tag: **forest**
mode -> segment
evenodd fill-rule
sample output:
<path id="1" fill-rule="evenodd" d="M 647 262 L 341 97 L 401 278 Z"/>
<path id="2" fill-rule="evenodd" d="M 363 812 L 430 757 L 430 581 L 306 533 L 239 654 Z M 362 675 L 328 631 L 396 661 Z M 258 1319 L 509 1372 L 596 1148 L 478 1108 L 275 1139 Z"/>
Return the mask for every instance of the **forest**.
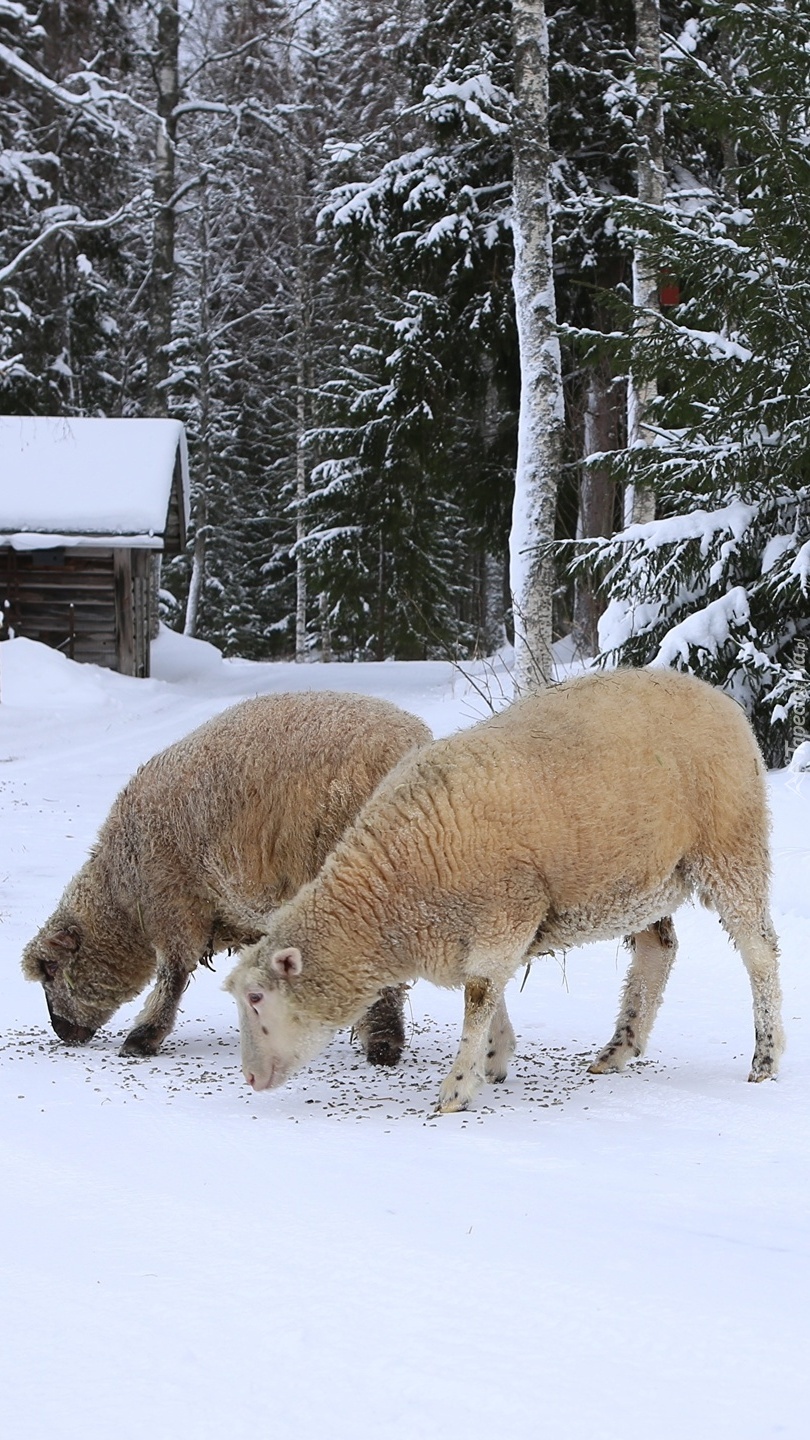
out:
<path id="1" fill-rule="evenodd" d="M 806 0 L 513 0 L 47 0 L 0 0 L 0 414 L 175 416 L 187 425 L 194 483 L 193 534 L 187 555 L 163 569 L 165 623 L 250 659 L 467 659 L 491 654 L 521 630 L 520 550 L 548 599 L 547 640 L 568 636 L 574 652 L 607 663 L 672 663 L 723 686 L 746 706 L 769 762 L 782 764 L 806 729 L 810 554 L 810 3 Z"/>

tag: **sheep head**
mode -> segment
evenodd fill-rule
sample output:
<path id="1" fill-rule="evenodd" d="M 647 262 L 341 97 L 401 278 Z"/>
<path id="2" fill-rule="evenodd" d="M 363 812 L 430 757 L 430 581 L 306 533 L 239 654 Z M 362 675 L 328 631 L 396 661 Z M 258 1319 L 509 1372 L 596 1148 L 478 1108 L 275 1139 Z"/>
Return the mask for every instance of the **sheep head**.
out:
<path id="1" fill-rule="evenodd" d="M 85 1044 L 111 1017 L 120 1005 L 133 998 L 154 973 L 156 959 L 154 951 L 141 936 L 135 937 L 120 918 L 67 904 L 64 899 L 54 914 L 24 949 L 21 967 L 26 978 L 42 984 L 51 1024 L 58 1037 L 68 1044 Z"/>
<path id="2" fill-rule="evenodd" d="M 293 945 L 278 949 L 266 938 L 246 949 L 239 963 L 223 986 L 234 996 L 239 1017 L 242 1069 L 247 1083 L 257 1090 L 276 1088 L 316 1055 L 330 1039 L 336 1027 L 327 1025 L 308 1015 L 297 994 L 296 982 L 305 968 L 301 950 Z"/>

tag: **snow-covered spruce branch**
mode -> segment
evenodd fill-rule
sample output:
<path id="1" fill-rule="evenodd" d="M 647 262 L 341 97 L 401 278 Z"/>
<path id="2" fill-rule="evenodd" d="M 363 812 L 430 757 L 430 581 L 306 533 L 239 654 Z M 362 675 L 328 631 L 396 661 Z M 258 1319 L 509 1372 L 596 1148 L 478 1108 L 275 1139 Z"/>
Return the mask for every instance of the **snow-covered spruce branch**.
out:
<path id="1" fill-rule="evenodd" d="M 482 71 L 459 81 L 440 80 L 425 87 L 421 98 L 397 111 L 395 120 L 356 140 L 346 141 L 336 138 L 327 139 L 323 148 L 331 164 L 340 165 L 374 153 L 389 139 L 394 125 L 399 126 L 408 120 L 423 119 L 435 122 L 457 111 L 491 137 L 505 137 L 510 133 L 512 96 L 494 83 L 489 75 Z M 400 166 L 409 156 L 403 156 L 389 165 Z M 436 160 L 435 150 L 428 148 L 423 153 Z"/>
<path id="2" fill-rule="evenodd" d="M 663 667 L 688 667 L 692 651 L 701 651 L 708 655 L 714 655 L 729 642 L 735 630 L 745 625 L 750 620 L 750 606 L 745 587 L 738 586 L 714 600 L 708 602 L 668 629 L 651 664 Z"/>
<path id="3" fill-rule="evenodd" d="M 699 540 L 701 554 L 706 555 L 719 533 L 726 533 L 740 543 L 759 511 L 759 507 L 737 500 L 717 511 L 693 510 L 686 514 L 668 517 L 645 523 L 629 525 L 609 542 L 602 542 L 603 549 L 617 553 L 625 546 L 638 542 L 645 550 L 655 550 L 663 546 L 691 540 Z"/>
<path id="4" fill-rule="evenodd" d="M 108 229 L 117 224 L 139 209 L 140 205 L 147 205 L 150 201 L 149 192 L 143 192 L 133 200 L 124 205 L 112 215 L 96 220 L 86 220 L 80 215 L 57 221 L 48 226 L 27 245 L 10 261 L 0 269 L 0 284 L 7 283 L 29 258 L 59 233 L 78 231 L 84 233 Z"/>
<path id="5" fill-rule="evenodd" d="M 447 80 L 425 86 L 421 106 L 412 107 L 416 113 L 424 113 L 429 119 L 437 120 L 454 111 L 461 110 L 468 118 L 477 122 L 488 133 L 500 137 L 508 134 L 512 125 L 509 116 L 510 99 L 485 73 L 471 76 L 460 82 Z"/>

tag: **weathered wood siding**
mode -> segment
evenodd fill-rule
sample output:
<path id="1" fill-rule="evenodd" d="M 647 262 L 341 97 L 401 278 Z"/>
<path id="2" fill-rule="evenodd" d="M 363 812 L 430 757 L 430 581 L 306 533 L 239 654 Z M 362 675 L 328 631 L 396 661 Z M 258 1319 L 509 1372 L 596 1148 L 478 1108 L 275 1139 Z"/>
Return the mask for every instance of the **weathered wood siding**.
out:
<path id="1" fill-rule="evenodd" d="M 45 643 L 78 660 L 117 668 L 115 607 L 113 593 L 113 550 L 67 548 L 19 553 L 7 546 L 0 545 L 0 600 L 9 600 L 8 623 L 16 635 Z"/>
<path id="2" fill-rule="evenodd" d="M 182 500 L 182 481 L 181 460 L 179 450 L 175 460 L 170 500 L 164 536 L 164 553 L 168 559 L 182 553 L 186 543 L 186 531 Z"/>
<path id="3" fill-rule="evenodd" d="M 152 552 L 144 549 L 121 549 L 70 548 L 17 552 L 0 541 L 0 605 L 5 606 L 6 624 L 4 632 L 42 642 L 79 661 L 94 663 L 131 675 L 148 677 L 150 638 L 156 626 Z"/>

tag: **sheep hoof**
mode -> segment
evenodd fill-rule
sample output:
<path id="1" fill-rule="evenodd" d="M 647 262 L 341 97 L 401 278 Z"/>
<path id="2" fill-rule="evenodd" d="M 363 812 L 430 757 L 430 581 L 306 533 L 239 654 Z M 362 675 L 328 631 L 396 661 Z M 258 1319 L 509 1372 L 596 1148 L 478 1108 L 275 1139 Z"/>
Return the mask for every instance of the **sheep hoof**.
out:
<path id="1" fill-rule="evenodd" d="M 392 1037 L 382 1037 L 371 1042 L 366 1051 L 366 1058 L 371 1065 L 378 1067 L 392 1067 L 398 1064 L 402 1055 L 403 1045 L 399 1040 Z"/>
<path id="2" fill-rule="evenodd" d="M 630 1058 L 637 1058 L 641 1053 L 640 1048 L 628 1045 L 622 1041 L 611 1041 L 596 1057 L 588 1068 L 588 1073 L 597 1074 L 608 1074 L 622 1071 Z"/>
<path id="3" fill-rule="evenodd" d="M 477 1090 L 477 1085 L 471 1086 L 469 1080 L 463 1076 L 452 1075 L 441 1085 L 438 1104 L 438 1113 L 445 1114 L 461 1112 L 467 1109 Z"/>
<path id="4" fill-rule="evenodd" d="M 445 1101 L 441 1101 L 433 1115 L 438 1116 L 455 1113 L 460 1113 L 468 1109 L 469 1101 L 455 1097 Z"/>
<path id="5" fill-rule="evenodd" d="M 154 1026 L 147 1025 L 135 1027 L 126 1038 L 122 1045 L 119 1053 L 124 1056 L 150 1057 L 156 1054 L 159 1048 L 162 1037 Z"/>
<path id="6" fill-rule="evenodd" d="M 617 1073 L 621 1068 L 620 1064 L 616 1061 L 614 1057 L 609 1057 L 598 1056 L 588 1067 L 588 1073 L 593 1074 L 604 1074 Z"/>

